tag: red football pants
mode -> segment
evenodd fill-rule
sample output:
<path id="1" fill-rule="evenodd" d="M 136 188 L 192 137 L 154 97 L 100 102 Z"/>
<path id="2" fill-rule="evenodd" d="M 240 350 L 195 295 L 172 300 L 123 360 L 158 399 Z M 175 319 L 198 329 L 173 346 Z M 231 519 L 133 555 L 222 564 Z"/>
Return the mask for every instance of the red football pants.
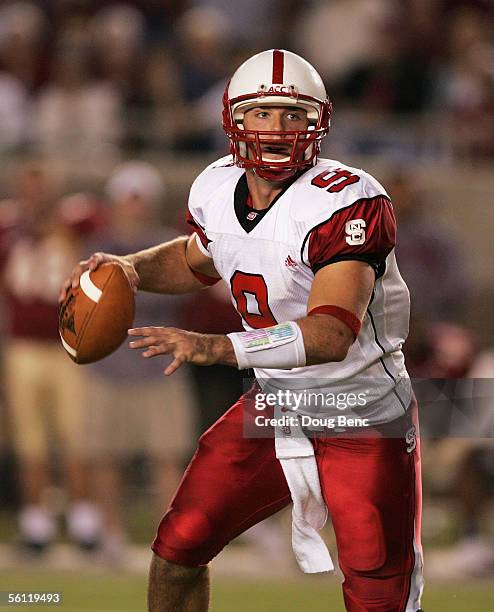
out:
<path id="1" fill-rule="evenodd" d="M 351 612 L 413 612 L 419 609 L 422 564 L 420 542 L 420 483 L 419 450 L 412 435 L 389 438 L 376 431 L 375 437 L 330 437 L 313 440 L 323 494 L 329 509 L 337 540 L 339 565 L 345 577 L 343 588 L 346 609 Z M 254 388 L 246 394 L 200 438 L 198 448 L 187 469 L 177 492 L 161 522 L 152 548 L 157 555 L 171 562 L 188 566 L 205 565 L 233 539 L 252 526 L 275 513 L 290 503 L 290 494 L 279 462 L 276 458 L 273 438 L 247 438 L 243 436 L 244 418 L 254 418 L 258 413 L 254 410 L 253 397 L 258 390 Z M 404 419 L 403 433 L 411 426 L 408 421 L 416 410 L 415 402 Z"/>

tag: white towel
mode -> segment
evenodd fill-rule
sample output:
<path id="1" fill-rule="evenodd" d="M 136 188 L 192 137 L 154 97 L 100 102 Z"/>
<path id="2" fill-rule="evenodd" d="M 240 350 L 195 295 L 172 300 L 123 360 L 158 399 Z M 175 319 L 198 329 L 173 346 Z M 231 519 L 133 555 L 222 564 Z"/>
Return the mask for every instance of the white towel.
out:
<path id="1" fill-rule="evenodd" d="M 305 435 L 294 412 L 290 412 L 291 422 L 296 424 L 286 427 L 276 426 L 275 439 L 276 455 L 280 462 L 291 493 L 293 503 L 292 516 L 292 547 L 298 563 L 304 573 L 315 573 L 335 570 L 328 550 L 318 531 L 322 529 L 326 522 L 328 513 L 322 494 L 316 460 L 312 443 Z M 281 422 L 283 414 L 278 406 L 275 410 L 276 421 Z"/>

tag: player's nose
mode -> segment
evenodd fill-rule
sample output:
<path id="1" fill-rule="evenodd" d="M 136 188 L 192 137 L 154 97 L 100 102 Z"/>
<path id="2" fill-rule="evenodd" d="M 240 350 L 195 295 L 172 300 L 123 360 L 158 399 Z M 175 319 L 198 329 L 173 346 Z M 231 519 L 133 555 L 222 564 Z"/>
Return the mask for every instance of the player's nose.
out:
<path id="1" fill-rule="evenodd" d="M 271 126 L 271 131 L 277 132 L 278 131 L 284 131 L 283 118 L 281 114 L 276 114 L 276 113 L 272 115 Z"/>

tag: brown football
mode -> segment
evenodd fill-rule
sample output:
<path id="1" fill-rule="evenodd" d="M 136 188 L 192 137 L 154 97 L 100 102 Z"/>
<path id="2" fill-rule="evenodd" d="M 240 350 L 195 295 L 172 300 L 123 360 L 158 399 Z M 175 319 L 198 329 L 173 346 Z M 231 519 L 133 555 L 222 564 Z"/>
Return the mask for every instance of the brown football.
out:
<path id="1" fill-rule="evenodd" d="M 92 272 L 86 271 L 81 276 L 79 286 L 69 291 L 59 310 L 59 331 L 63 347 L 74 362 L 84 364 L 95 362 L 109 355 L 119 347 L 127 336 L 127 329 L 133 325 L 135 306 L 134 293 L 122 268 L 119 264 L 111 262 L 103 264 Z"/>

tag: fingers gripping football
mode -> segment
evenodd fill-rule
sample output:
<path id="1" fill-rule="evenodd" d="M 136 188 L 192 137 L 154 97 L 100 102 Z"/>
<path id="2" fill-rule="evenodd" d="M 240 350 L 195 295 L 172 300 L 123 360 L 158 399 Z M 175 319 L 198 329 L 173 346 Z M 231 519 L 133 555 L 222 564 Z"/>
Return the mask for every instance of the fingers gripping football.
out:
<path id="1" fill-rule="evenodd" d="M 205 335 L 170 327 L 142 327 L 129 330 L 129 336 L 138 336 L 142 338 L 130 341 L 129 346 L 133 349 L 145 349 L 141 355 L 146 358 L 168 354 L 173 356 L 173 360 L 164 371 L 165 375 L 169 375 L 176 371 L 183 363 L 188 362 L 198 365 L 212 365 L 216 360 Z"/>
<path id="2" fill-rule="evenodd" d="M 59 298 L 60 303 L 66 298 L 67 292 L 70 288 L 75 288 L 79 285 L 79 281 L 82 274 L 87 270 L 93 271 L 105 262 L 116 262 L 122 267 L 134 292 L 136 292 L 139 284 L 139 277 L 134 267 L 126 258 L 102 252 L 96 252 L 87 259 L 81 261 L 74 267 L 69 276 L 63 284 L 60 291 Z"/>

